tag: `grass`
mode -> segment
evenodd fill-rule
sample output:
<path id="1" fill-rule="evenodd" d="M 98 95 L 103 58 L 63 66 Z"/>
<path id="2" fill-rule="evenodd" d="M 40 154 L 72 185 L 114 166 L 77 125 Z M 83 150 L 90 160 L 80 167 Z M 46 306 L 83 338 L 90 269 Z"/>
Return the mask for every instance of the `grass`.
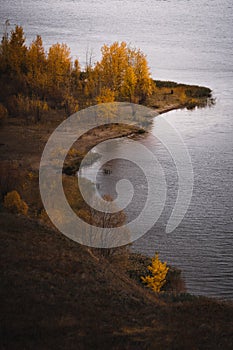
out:
<path id="1" fill-rule="evenodd" d="M 71 241 L 59 233 L 40 225 L 36 221 L 4 212 L 0 213 L 0 254 L 1 272 L 0 304 L 1 310 L 0 326 L 1 332 L 0 349 L 29 349 L 42 350 L 65 349 L 133 349 L 156 349 L 196 349 L 231 350 L 233 345 L 232 326 L 233 304 L 201 297 L 194 297 L 189 294 L 162 294 L 158 297 L 129 277 L 122 259 L 109 259 L 96 255 L 87 248 Z"/>
<path id="2" fill-rule="evenodd" d="M 181 108 L 193 109 L 197 107 L 202 108 L 213 105 L 215 102 L 212 96 L 212 92 L 210 88 L 199 86 L 182 84 L 174 82 L 168 81 L 164 81 L 154 80 L 154 90 L 152 96 L 149 97 L 146 102 L 147 106 L 157 109 L 158 112 L 161 113 L 174 109 Z"/>

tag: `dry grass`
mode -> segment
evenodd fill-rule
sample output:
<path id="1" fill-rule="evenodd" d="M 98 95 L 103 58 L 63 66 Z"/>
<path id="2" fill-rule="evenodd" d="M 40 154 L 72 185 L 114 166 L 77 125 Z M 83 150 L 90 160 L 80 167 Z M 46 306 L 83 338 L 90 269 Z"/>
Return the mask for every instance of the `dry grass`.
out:
<path id="1" fill-rule="evenodd" d="M 196 107 L 200 108 L 213 105 L 214 101 L 211 94 L 211 90 L 209 88 L 198 86 L 182 84 L 178 84 L 174 82 L 154 81 L 155 85 L 154 86 L 153 94 L 148 98 L 146 102 L 147 106 L 154 108 L 159 112 L 157 113 L 163 113 L 170 110 L 180 108 L 184 108 L 193 109 Z"/>
<path id="2" fill-rule="evenodd" d="M 193 298 L 174 301 L 158 299 L 155 295 L 139 285 L 131 279 L 120 265 L 120 261 L 110 261 L 104 258 L 98 259 L 88 249 L 69 240 L 60 234 L 39 225 L 35 222 L 23 217 L 15 217 L 10 214 L 0 213 L 0 237 L 1 287 L 0 291 L 1 309 L 1 349 L 95 349 L 217 349 L 232 349 L 233 342 L 232 333 L 233 326 L 232 319 L 233 305 L 205 298 Z"/>

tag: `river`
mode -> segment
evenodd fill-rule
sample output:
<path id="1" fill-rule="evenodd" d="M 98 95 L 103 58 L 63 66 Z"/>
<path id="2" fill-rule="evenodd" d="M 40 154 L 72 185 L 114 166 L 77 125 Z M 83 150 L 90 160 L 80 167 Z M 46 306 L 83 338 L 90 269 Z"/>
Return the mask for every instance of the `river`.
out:
<path id="1" fill-rule="evenodd" d="M 152 255 L 158 250 L 162 259 L 181 268 L 184 274 L 188 290 L 193 293 L 229 299 L 233 299 L 233 158 L 233 41 L 233 5 L 231 0 L 170 0 L 165 1 L 159 0 L 111 0 L 107 1 L 99 0 L 48 0 L 6 1 L 0 0 L 1 11 L 0 16 L 3 32 L 5 19 L 9 19 L 11 24 L 20 24 L 24 27 L 28 43 L 38 34 L 42 35 L 46 49 L 55 42 L 65 42 L 70 46 L 73 57 L 78 57 L 83 67 L 87 51 L 94 61 L 99 59 L 101 46 L 105 43 L 109 44 L 116 40 L 125 41 L 141 49 L 147 56 L 153 78 L 207 86 L 212 89 L 216 102 L 215 107 L 188 111 L 184 110 L 172 111 L 161 117 L 169 120 L 177 129 L 183 138 L 190 154 L 194 171 L 194 188 L 190 207 L 179 227 L 170 234 L 165 234 L 165 226 L 175 199 L 176 189 L 176 178 L 174 165 L 166 151 L 159 143 L 154 144 L 154 139 L 148 136 L 142 138 L 142 142 L 152 148 L 160 160 L 165 172 L 168 186 L 166 206 L 158 222 L 147 234 L 133 244 L 134 250 Z M 115 173 L 120 168 L 125 178 L 130 171 L 129 166 L 123 162 L 121 166 L 116 161 L 111 164 Z M 100 174 L 99 180 L 103 189 L 110 185 L 104 176 Z M 140 175 L 135 181 L 141 184 Z M 130 141 L 124 140 L 119 147 Z M 156 128 L 156 118 L 152 127 Z"/>

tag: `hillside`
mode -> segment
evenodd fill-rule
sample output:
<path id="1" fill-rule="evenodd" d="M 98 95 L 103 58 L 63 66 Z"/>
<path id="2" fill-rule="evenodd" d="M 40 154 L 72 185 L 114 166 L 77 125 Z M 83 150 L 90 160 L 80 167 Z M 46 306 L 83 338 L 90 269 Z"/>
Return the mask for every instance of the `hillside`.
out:
<path id="1" fill-rule="evenodd" d="M 159 298 L 129 278 L 127 274 L 127 264 L 124 259 L 109 260 L 94 254 L 89 249 L 67 239 L 56 231 L 50 230 L 30 219 L 1 211 L 0 219 L 1 298 L 1 324 L 0 349 L 50 349 L 167 349 L 232 349 L 233 345 L 233 307 L 232 303 L 226 303 L 201 297 L 197 298 L 186 294 L 163 298 Z"/>

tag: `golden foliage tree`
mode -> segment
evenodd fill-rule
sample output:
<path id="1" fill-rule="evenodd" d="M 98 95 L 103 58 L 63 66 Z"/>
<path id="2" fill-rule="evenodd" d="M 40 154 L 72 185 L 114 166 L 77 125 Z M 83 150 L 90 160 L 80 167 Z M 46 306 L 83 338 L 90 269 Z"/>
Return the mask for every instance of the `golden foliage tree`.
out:
<path id="1" fill-rule="evenodd" d="M 41 36 L 37 35 L 36 39 L 32 42 L 28 50 L 27 57 L 27 61 L 28 71 L 27 75 L 28 81 L 33 90 L 43 93 L 47 82 L 46 75 L 46 57 Z"/>
<path id="2" fill-rule="evenodd" d="M 162 263 L 159 259 L 159 256 L 157 252 L 154 257 L 152 259 L 152 263 L 148 267 L 150 274 L 145 277 L 143 275 L 141 278 L 143 282 L 144 283 L 155 292 L 159 293 L 166 281 L 166 276 L 169 269 L 167 266 L 166 262 Z"/>
<path id="3" fill-rule="evenodd" d="M 80 82 L 81 69 L 78 59 L 75 59 L 73 67 L 72 74 L 73 84 L 77 86 L 79 86 Z"/>
<path id="4" fill-rule="evenodd" d="M 111 89 L 115 94 L 116 98 L 120 97 L 120 90 L 122 85 L 125 69 L 127 66 L 127 46 L 125 42 L 120 43 L 116 42 L 110 46 L 104 45 L 101 50 L 102 54 L 102 58 L 100 62 L 97 63 L 95 69 L 97 73 L 99 79 L 100 89 L 104 87 Z"/>
<path id="5" fill-rule="evenodd" d="M 140 50 L 132 49 L 124 42 L 120 43 L 116 42 L 109 46 L 105 45 L 101 48 L 102 58 L 100 62 L 97 63 L 95 67 L 95 72 L 97 76 L 96 82 L 97 81 L 99 90 L 107 88 L 114 92 L 116 100 L 127 100 L 135 102 L 139 102 L 143 100 L 152 93 L 152 82 L 146 58 L 144 54 Z"/>
<path id="6" fill-rule="evenodd" d="M 125 75 L 121 88 L 121 95 L 131 102 L 134 102 L 135 91 L 137 82 L 137 78 L 133 67 L 132 66 L 128 66 L 125 71 Z"/>
<path id="7" fill-rule="evenodd" d="M 79 73 L 80 67 L 77 59 L 75 62 L 74 68 L 73 66 L 69 47 L 65 44 L 60 44 L 58 43 L 50 47 L 47 59 L 47 83 L 48 87 L 49 95 L 57 101 L 59 101 L 64 108 L 65 108 L 66 116 L 68 116 L 72 113 L 78 111 L 78 101 L 74 97 L 72 92 L 73 88 L 77 82 L 80 72 Z"/>
<path id="8" fill-rule="evenodd" d="M 8 116 L 20 116 L 39 122 L 50 114 L 46 112 L 52 109 L 62 109 L 67 117 L 81 108 L 98 103 L 105 103 L 117 101 L 128 101 L 142 104 L 151 93 L 153 84 L 145 55 L 139 50 L 130 48 L 125 42 L 116 42 L 109 46 L 105 44 L 101 50 L 103 58 L 93 66 L 91 58 L 82 72 L 78 60 L 72 61 L 70 50 L 66 44 L 55 44 L 50 47 L 47 54 L 44 49 L 42 38 L 38 35 L 28 48 L 26 45 L 24 32 L 22 26 L 17 26 L 8 34 L 9 21 L 6 21 L 4 34 L 0 46 L 0 85 L 2 106 L 7 109 Z"/>
<path id="9" fill-rule="evenodd" d="M 17 25 L 14 30 L 11 31 L 10 36 L 8 35 L 7 30 L 4 34 L 1 41 L 0 50 L 0 73 L 4 75 L 7 74 L 10 79 L 14 78 L 15 85 L 17 85 L 17 82 L 22 82 L 27 72 L 27 64 L 26 62 L 27 48 L 25 44 L 25 37 L 24 32 L 22 27 Z"/>
<path id="10" fill-rule="evenodd" d="M 114 102 L 115 98 L 115 94 L 114 93 L 111 89 L 107 88 L 102 88 L 100 92 L 100 96 L 99 94 L 96 99 L 97 104 L 106 103 Z"/>
<path id="11" fill-rule="evenodd" d="M 66 90 L 69 86 L 72 67 L 72 62 L 70 54 L 70 50 L 66 44 L 60 44 L 58 43 L 51 46 L 48 53 L 47 62 L 47 73 L 48 85 L 50 88 L 50 92 L 62 88 L 60 89 Z"/>
<path id="12" fill-rule="evenodd" d="M 151 78 L 149 69 L 146 57 L 142 52 L 141 50 L 131 50 L 130 52 L 131 56 L 132 64 L 134 68 L 134 72 L 137 80 L 135 88 L 135 95 L 139 100 L 140 102 L 144 102 L 147 96 L 151 95 L 152 93 L 152 89 L 153 83 Z"/>
<path id="13" fill-rule="evenodd" d="M 14 30 L 12 30 L 11 35 L 9 42 L 10 63 L 11 71 L 19 75 L 23 73 L 26 73 L 26 58 L 27 48 L 25 44 L 25 38 L 23 28 L 20 26 L 16 26 Z"/>

